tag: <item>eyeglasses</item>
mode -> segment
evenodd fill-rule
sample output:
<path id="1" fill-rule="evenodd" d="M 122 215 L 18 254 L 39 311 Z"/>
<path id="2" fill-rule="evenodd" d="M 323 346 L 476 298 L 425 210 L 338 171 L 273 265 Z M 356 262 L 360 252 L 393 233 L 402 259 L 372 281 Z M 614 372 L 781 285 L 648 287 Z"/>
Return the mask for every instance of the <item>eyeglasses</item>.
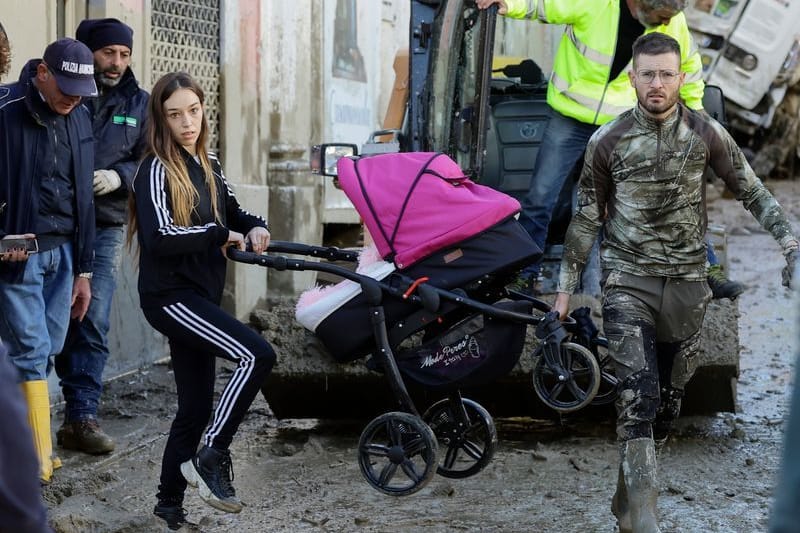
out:
<path id="1" fill-rule="evenodd" d="M 657 76 L 663 84 L 668 85 L 675 83 L 678 79 L 680 73 L 675 71 L 667 70 L 654 71 L 652 70 L 641 70 L 643 71 L 638 71 L 636 75 L 639 80 L 646 84 L 651 84 Z"/>

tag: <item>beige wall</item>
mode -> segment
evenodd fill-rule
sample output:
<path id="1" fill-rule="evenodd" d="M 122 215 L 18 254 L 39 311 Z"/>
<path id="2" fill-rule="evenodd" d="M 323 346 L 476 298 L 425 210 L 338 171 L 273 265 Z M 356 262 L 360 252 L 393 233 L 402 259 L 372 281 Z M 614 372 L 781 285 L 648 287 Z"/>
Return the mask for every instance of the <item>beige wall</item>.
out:
<path id="1" fill-rule="evenodd" d="M 269 221 L 273 239 L 318 244 L 323 236 L 318 206 L 321 198 L 318 180 L 310 174 L 307 158 L 308 149 L 315 130 L 319 106 L 318 45 L 317 41 L 319 20 L 314 17 L 320 2 L 309 0 L 291 2 L 264 2 L 262 16 L 264 33 L 259 50 L 259 60 L 264 88 L 260 95 L 260 118 L 265 134 L 261 140 L 261 150 L 268 158 L 266 168 L 267 184 L 269 191 Z M 315 278 L 312 272 L 298 273 L 269 271 L 269 294 L 296 294 L 313 283 Z"/>
<path id="2" fill-rule="evenodd" d="M 3 8 L 0 12 L 0 16 L 9 38 L 12 48 L 12 61 L 7 80 L 1 80 L 7 82 L 16 81 L 21 70 L 28 59 L 41 57 L 46 46 L 57 38 L 55 2 L 44 0 L 3 0 Z"/>

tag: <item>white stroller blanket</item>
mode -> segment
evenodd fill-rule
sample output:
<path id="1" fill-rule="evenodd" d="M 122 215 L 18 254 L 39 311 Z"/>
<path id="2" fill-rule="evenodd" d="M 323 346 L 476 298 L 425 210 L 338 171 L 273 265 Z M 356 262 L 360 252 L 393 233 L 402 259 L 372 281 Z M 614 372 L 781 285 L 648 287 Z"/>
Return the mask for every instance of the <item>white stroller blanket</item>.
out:
<path id="1" fill-rule="evenodd" d="M 296 305 L 295 319 L 308 330 L 315 332 L 318 325 L 335 311 L 361 293 L 361 285 L 350 280 L 344 280 L 336 284 L 324 287 L 316 286 L 303 292 L 300 296 Z M 395 264 L 381 260 L 376 246 L 372 245 L 363 249 L 359 256 L 358 266 L 355 272 L 381 281 L 396 269 Z"/>

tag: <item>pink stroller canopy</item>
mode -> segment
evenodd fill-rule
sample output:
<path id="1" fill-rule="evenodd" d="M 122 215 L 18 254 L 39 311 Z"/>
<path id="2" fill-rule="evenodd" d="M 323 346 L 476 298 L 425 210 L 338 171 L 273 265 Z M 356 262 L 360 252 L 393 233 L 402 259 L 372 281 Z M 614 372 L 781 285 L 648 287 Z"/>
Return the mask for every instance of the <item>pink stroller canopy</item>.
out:
<path id="1" fill-rule="evenodd" d="M 358 158 L 341 158 L 338 163 L 338 178 L 342 188 L 363 219 L 382 257 L 395 263 L 398 268 L 403 269 L 439 250 L 469 238 L 516 214 L 520 209 L 519 202 L 511 197 L 488 187 L 477 184 L 464 175 L 459 166 L 444 153 L 407 152 L 383 154 Z"/>

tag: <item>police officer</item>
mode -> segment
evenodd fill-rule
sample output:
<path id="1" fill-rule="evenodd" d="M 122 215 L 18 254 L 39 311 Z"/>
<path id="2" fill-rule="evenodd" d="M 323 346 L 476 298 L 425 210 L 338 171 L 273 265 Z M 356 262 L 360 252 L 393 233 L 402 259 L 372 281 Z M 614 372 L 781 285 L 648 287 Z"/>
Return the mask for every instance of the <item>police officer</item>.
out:
<path id="1" fill-rule="evenodd" d="M 41 489 L 37 474 L 39 467 L 38 459 L 34 449 L 31 431 L 27 424 L 27 407 L 17 385 L 18 373 L 8 359 L 6 350 L 0 340 L 0 410 L 3 414 L 3 429 L 0 433 L 0 481 L 0 528 L 22 533 L 53 533 L 47 524 L 46 509 L 41 497 Z M 4 28 L 0 22 L 0 81 L 5 76 L 10 65 L 10 45 Z M 3 260 L 17 259 L 21 254 L 4 255 Z"/>
<path id="2" fill-rule="evenodd" d="M 18 371 L 29 407 L 29 417 L 41 465 L 40 479 L 49 482 L 53 468 L 47 376 L 51 366 L 51 357 L 60 352 L 63 346 L 70 318 L 82 320 L 90 303 L 94 231 L 94 215 L 92 185 L 93 154 L 91 126 L 86 108 L 80 105 L 82 97 L 97 96 L 91 51 L 80 42 L 66 38 L 53 42 L 46 48 L 42 59 L 32 59 L 24 66 L 18 82 L 0 88 L 0 238 L 15 235 L 35 236 L 38 242 L 38 253 L 11 261 L 0 261 L 0 336 L 6 344 L 12 362 Z"/>
<path id="3" fill-rule="evenodd" d="M 100 427 L 97 420 L 97 411 L 102 389 L 102 375 L 109 354 L 108 337 L 110 312 L 116 284 L 115 278 L 123 237 L 123 225 L 126 220 L 128 186 L 134 175 L 141 155 L 148 93 L 140 88 L 130 67 L 132 50 L 133 32 L 129 26 L 114 18 L 83 20 L 77 28 L 76 37 L 92 51 L 99 96 L 86 102 L 92 122 L 95 161 L 93 179 L 96 227 L 91 304 L 84 320 L 71 322 L 64 350 L 56 358 L 56 371 L 60 379 L 66 404 L 64 422 L 57 434 L 58 444 L 65 448 L 93 454 L 110 453 L 114 448 L 114 442 Z"/>

